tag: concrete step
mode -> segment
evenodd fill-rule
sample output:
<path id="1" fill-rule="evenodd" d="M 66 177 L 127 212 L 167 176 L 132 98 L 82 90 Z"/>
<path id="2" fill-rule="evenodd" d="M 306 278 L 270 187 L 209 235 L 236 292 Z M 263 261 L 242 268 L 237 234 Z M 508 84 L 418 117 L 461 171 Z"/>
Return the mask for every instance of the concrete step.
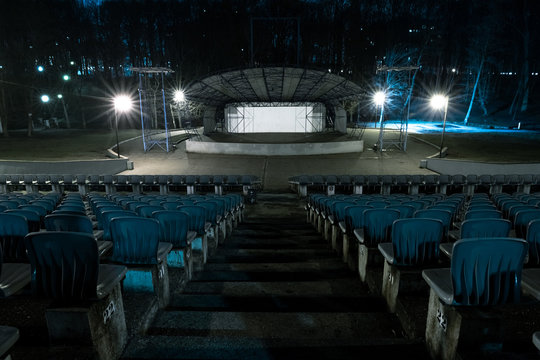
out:
<path id="1" fill-rule="evenodd" d="M 209 263 L 205 265 L 204 270 L 209 272 L 222 271 L 258 272 L 289 272 L 294 273 L 317 272 L 327 272 L 349 270 L 345 269 L 344 264 L 338 259 L 334 257 L 324 259 L 320 259 L 312 261 L 306 261 L 294 263 L 280 263 L 276 262 L 270 263 Z"/>
<path id="2" fill-rule="evenodd" d="M 228 296 L 212 294 L 183 294 L 172 299 L 170 304 L 166 310 L 187 311 L 200 311 L 215 312 L 219 311 L 236 312 L 311 312 L 323 313 L 334 312 L 353 313 L 376 312 L 385 312 L 387 308 L 385 303 L 378 297 L 369 295 L 350 297 L 345 297 L 330 295 L 322 296 L 280 296 L 276 295 L 256 296 Z"/>
<path id="3" fill-rule="evenodd" d="M 172 336 L 160 335 L 158 336 L 140 337 L 133 339 L 127 347 L 122 359 L 241 359 L 245 360 L 294 359 L 377 359 L 399 358 L 406 354 L 410 358 L 419 359 L 429 359 L 425 351 L 423 343 L 407 341 L 399 338 L 378 338 L 336 339 L 331 342 L 322 342 L 318 339 L 303 339 L 241 338 L 197 336 Z"/>
<path id="4" fill-rule="evenodd" d="M 357 278 L 352 279 L 331 279 L 327 281 L 278 281 L 256 282 L 191 282 L 186 285 L 183 293 L 190 294 L 218 294 L 226 296 L 310 296 L 326 296 L 330 295 L 344 297 L 352 297 L 366 295 L 367 289 Z"/>

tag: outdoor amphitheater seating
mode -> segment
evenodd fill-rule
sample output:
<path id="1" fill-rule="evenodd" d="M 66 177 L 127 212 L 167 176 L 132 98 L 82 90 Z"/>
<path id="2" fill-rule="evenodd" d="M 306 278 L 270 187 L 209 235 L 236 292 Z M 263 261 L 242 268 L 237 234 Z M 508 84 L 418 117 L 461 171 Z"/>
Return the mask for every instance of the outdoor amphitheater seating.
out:
<path id="1" fill-rule="evenodd" d="M 398 210 L 400 213 L 400 218 L 402 219 L 407 218 L 411 218 L 415 212 L 416 211 L 415 207 L 414 207 L 410 205 L 398 204 L 400 205 L 390 205 L 386 207 L 386 208 Z"/>
<path id="2" fill-rule="evenodd" d="M 114 217 L 110 222 L 110 230 L 113 241 L 113 249 L 111 261 L 129 267 L 123 285 L 124 290 L 129 291 L 154 293 L 157 297 L 160 308 L 167 307 L 170 298 L 168 269 L 166 260 L 173 244 L 159 241 L 160 230 L 158 220 L 136 216 Z"/>
<path id="3" fill-rule="evenodd" d="M 342 251 L 343 257 L 343 261 L 346 262 L 351 270 L 357 270 L 358 258 L 357 260 L 358 250 L 358 245 L 354 233 L 357 228 L 359 232 L 364 226 L 364 217 L 363 212 L 368 209 L 373 209 L 373 207 L 366 205 L 353 205 L 345 208 L 345 214 L 344 221 L 339 223 L 340 228 L 343 234 L 343 238 L 342 243 L 343 247 Z"/>
<path id="4" fill-rule="evenodd" d="M 340 228 L 339 223 L 345 221 L 345 211 L 347 207 L 356 205 L 353 201 L 339 200 L 332 202 L 329 208 L 329 214 L 328 219 L 330 223 L 331 227 L 331 234 L 330 236 L 332 249 L 340 255 L 342 255 L 343 246 L 342 241 L 343 233 Z"/>
<path id="5" fill-rule="evenodd" d="M 137 214 L 140 216 L 149 218 L 153 216 L 153 212 L 158 211 L 164 210 L 165 209 L 161 206 L 149 205 L 141 205 L 143 206 L 138 206 L 136 209 Z"/>
<path id="6" fill-rule="evenodd" d="M 19 207 L 20 203 L 14 200 L 2 200 L 1 202 L 0 200 L 0 205 L 8 209 L 15 209 Z"/>
<path id="7" fill-rule="evenodd" d="M 4 263 L 3 246 L 0 244 L 0 298 L 5 298 L 17 293 L 26 287 L 31 282 L 31 268 L 27 261 L 23 263 L 19 262 L 15 263 Z"/>
<path id="8" fill-rule="evenodd" d="M 488 344 L 502 346 L 501 314 L 495 307 L 509 303 L 516 303 L 520 302 L 522 269 L 528 246 L 526 240 L 513 238 L 480 238 L 458 240 L 454 245 L 450 268 L 423 270 L 423 277 L 430 287 L 430 293 L 425 336 L 428 349 L 432 358 L 448 358 L 456 358 L 457 348 L 477 349 Z M 472 309 L 464 313 L 460 307 Z M 480 333 L 477 329 L 481 325 L 483 329 Z M 479 307 L 483 311 L 474 311 Z"/>
<path id="9" fill-rule="evenodd" d="M 436 264 L 439 258 L 439 247 L 443 234 L 443 224 L 440 220 L 425 218 L 396 219 L 392 224 L 391 237 L 391 242 L 378 243 L 378 248 L 385 259 L 382 281 L 382 294 L 385 298 L 391 312 L 395 312 L 399 293 L 414 293 L 422 290 L 427 290 L 421 276 L 419 268 Z"/>
<path id="10" fill-rule="evenodd" d="M 127 340 L 127 333 L 120 285 L 126 273 L 126 267 L 117 265 L 99 264 L 97 245 L 92 235 L 84 233 L 54 232 L 29 233 L 25 239 L 32 269 L 32 291 L 34 296 L 53 299 L 53 303 L 46 311 L 45 315 L 50 339 L 52 344 L 61 343 L 92 344 L 100 358 L 108 358 L 112 355 L 119 356 Z M 108 312 L 104 316 L 104 309 L 111 307 L 115 309 Z"/>
<path id="11" fill-rule="evenodd" d="M 97 218 L 98 224 L 101 224 L 100 228 L 103 230 L 103 241 L 113 241 L 112 236 L 110 230 L 110 222 L 113 218 L 118 217 L 127 217 L 136 216 L 136 212 L 125 210 L 108 210 L 98 213 Z"/>
<path id="12" fill-rule="evenodd" d="M 514 218 L 514 222 L 513 223 L 516 237 L 526 239 L 528 234 L 528 227 L 530 222 L 537 219 L 540 219 L 540 209 L 536 208 L 534 209 L 527 209 L 521 210 L 517 212 Z"/>
<path id="13" fill-rule="evenodd" d="M 509 208 L 508 211 L 507 219 L 514 223 L 515 221 L 515 217 L 518 212 L 525 210 L 538 210 L 539 208 L 535 206 L 526 204 L 523 204 L 519 205 L 515 205 Z"/>
<path id="14" fill-rule="evenodd" d="M 192 279 L 193 269 L 192 250 L 191 245 L 196 235 L 195 231 L 189 231 L 189 215 L 185 212 L 174 210 L 161 210 L 153 213 L 152 217 L 158 221 L 159 225 L 159 242 L 172 243 L 172 249 L 167 256 L 167 263 L 170 268 L 180 268 L 184 269 L 186 282 Z"/>
<path id="15" fill-rule="evenodd" d="M 219 228 L 220 224 L 218 222 L 218 205 L 214 202 L 203 200 L 195 201 L 194 205 L 204 207 L 206 212 L 205 216 L 206 222 L 210 224 L 207 231 L 207 235 L 209 246 L 216 248 L 219 242 Z"/>
<path id="16" fill-rule="evenodd" d="M 26 248 L 24 244 L 24 237 L 28 234 L 29 230 L 28 224 L 26 218 L 19 214 L 5 213 L 0 213 L 0 245 L 3 250 L 3 260 L 6 262 L 20 263 L 18 262 L 28 262 L 28 257 L 26 252 Z"/>
<path id="17" fill-rule="evenodd" d="M 382 257 L 377 248 L 379 243 L 390 241 L 392 223 L 399 218 L 400 214 L 398 210 L 384 209 L 368 209 L 363 212 L 363 218 L 364 227 L 359 229 L 354 229 L 354 234 L 358 242 L 358 270 L 360 278 L 362 282 L 366 282 L 367 270 L 368 266 L 382 265 Z"/>

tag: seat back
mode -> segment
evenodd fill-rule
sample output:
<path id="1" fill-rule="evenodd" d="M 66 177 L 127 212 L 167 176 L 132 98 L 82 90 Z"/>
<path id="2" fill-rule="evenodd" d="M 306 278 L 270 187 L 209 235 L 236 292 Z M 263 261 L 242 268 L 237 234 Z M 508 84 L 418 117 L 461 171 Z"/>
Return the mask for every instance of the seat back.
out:
<path id="1" fill-rule="evenodd" d="M 28 226 L 28 232 L 35 232 L 40 231 L 41 225 L 41 218 L 39 214 L 31 210 L 19 209 L 10 209 L 5 211 L 5 213 L 13 214 L 17 215 L 21 215 L 26 218 L 26 219 Z"/>
<path id="2" fill-rule="evenodd" d="M 26 248 L 24 244 L 24 238 L 29 232 L 28 224 L 26 218 L 22 215 L 7 213 L 0 213 L 0 245 L 3 250 L 4 261 L 9 262 L 28 262 L 28 257 L 26 253 Z"/>
<path id="3" fill-rule="evenodd" d="M 113 241 L 113 250 L 112 261 L 124 264 L 137 264 L 142 265 L 157 264 L 157 254 L 159 239 L 159 224 L 157 220 L 150 218 L 146 218 L 135 216 L 120 217 L 112 218 L 110 222 L 110 227 L 111 237 Z"/>
<path id="4" fill-rule="evenodd" d="M 174 248 L 183 248 L 187 247 L 187 234 L 189 230 L 190 219 L 188 214 L 186 212 L 175 210 L 161 210 L 153 213 L 151 216 L 159 222 L 159 241 L 172 243 Z"/>
<path id="5" fill-rule="evenodd" d="M 68 214 L 58 213 L 47 215 L 44 220 L 46 231 L 67 231 L 87 233 L 92 234 L 93 230 L 92 222 L 88 216 L 84 215 Z"/>
<path id="6" fill-rule="evenodd" d="M 101 221 L 101 227 L 104 231 L 103 236 L 103 240 L 108 241 L 112 240 L 110 229 L 110 223 L 111 219 L 117 217 L 134 216 L 137 214 L 131 211 L 125 210 L 108 210 L 101 213 L 98 218 L 98 222 Z"/>
<path id="7" fill-rule="evenodd" d="M 511 222 L 505 219 L 492 219 L 488 218 L 486 219 L 472 219 L 463 221 L 461 228 L 461 239 L 470 238 L 499 237 L 508 237 L 511 229 Z"/>
<path id="8" fill-rule="evenodd" d="M 416 209 L 412 206 L 408 205 L 391 205 L 385 208 L 397 210 L 400 212 L 400 218 L 402 219 L 409 218 L 413 217 L 413 213 L 414 214 Z"/>
<path id="9" fill-rule="evenodd" d="M 139 216 L 146 217 L 150 218 L 153 217 L 153 212 L 158 211 L 164 210 L 165 209 L 161 206 L 148 205 L 144 205 L 136 208 L 136 212 L 137 212 Z"/>
<path id="10" fill-rule="evenodd" d="M 346 228 L 348 233 L 352 233 L 355 229 L 364 228 L 364 217 L 363 212 L 368 209 L 373 209 L 373 207 L 366 205 L 353 205 L 355 206 L 350 206 L 345 209 L 345 220 Z"/>
<path id="11" fill-rule="evenodd" d="M 426 218 L 411 218 L 407 219 L 400 219 L 393 222 L 392 229 L 392 241 L 394 253 L 394 265 L 412 266 L 432 263 L 438 260 L 439 256 L 439 247 L 443 234 L 443 224 L 441 220 Z"/>
<path id="12" fill-rule="evenodd" d="M 390 242 L 392 225 L 395 220 L 399 219 L 400 215 L 399 211 L 391 209 L 386 209 L 369 209 L 364 211 L 364 244 L 368 247 L 375 247 L 378 243 L 385 242 Z"/>
<path id="13" fill-rule="evenodd" d="M 425 209 L 416 211 L 414 215 L 415 218 L 426 218 L 437 219 L 443 222 L 443 232 L 444 236 L 447 236 L 452 220 L 452 214 L 449 210 L 439 209 L 433 209 Z"/>
<path id="14" fill-rule="evenodd" d="M 34 294 L 51 298 L 64 303 L 76 303 L 86 299 L 93 299 L 97 297 L 96 293 L 99 267 L 98 245 L 91 234 L 72 232 L 34 232 L 27 235 L 24 240 L 27 248 L 31 266 L 32 282 L 32 290 Z"/>
<path id="15" fill-rule="evenodd" d="M 470 210 L 465 213 L 465 215 L 464 220 L 477 219 L 491 218 L 500 219 L 504 216 L 503 215 L 500 211 L 494 210 Z"/>
<path id="16" fill-rule="evenodd" d="M 206 212 L 205 217 L 206 221 L 210 222 L 215 225 L 217 222 L 218 206 L 215 202 L 208 201 L 204 200 L 206 201 L 196 201 L 194 205 L 204 207 Z"/>
<path id="17" fill-rule="evenodd" d="M 514 220 L 514 225 L 516 237 L 521 238 L 527 238 L 527 229 L 530 222 L 537 219 L 540 219 L 540 209 L 527 209 L 525 210 L 521 210 L 516 213 Z"/>
<path id="18" fill-rule="evenodd" d="M 526 240 L 513 238 L 482 238 L 478 239 L 461 239 L 454 244 L 451 262 L 451 274 L 454 294 L 453 301 L 455 305 L 485 306 L 519 302 L 521 289 L 521 273 L 528 246 Z"/>
<path id="19" fill-rule="evenodd" d="M 340 222 L 345 220 L 345 209 L 350 206 L 355 206 L 355 203 L 350 201 L 344 201 L 340 200 L 333 203 L 331 207 L 331 212 L 336 222 Z"/>
<path id="20" fill-rule="evenodd" d="M 199 235 L 204 234 L 205 230 L 206 214 L 206 209 L 201 206 L 183 205 L 176 209 L 185 212 L 190 216 L 190 223 L 189 230 L 196 231 Z"/>
<path id="21" fill-rule="evenodd" d="M 529 255 L 528 264 L 532 266 L 536 266 L 540 265 L 540 219 L 534 219 L 529 222 L 527 228 L 527 234 L 526 239 L 528 243 L 529 247 Z"/>

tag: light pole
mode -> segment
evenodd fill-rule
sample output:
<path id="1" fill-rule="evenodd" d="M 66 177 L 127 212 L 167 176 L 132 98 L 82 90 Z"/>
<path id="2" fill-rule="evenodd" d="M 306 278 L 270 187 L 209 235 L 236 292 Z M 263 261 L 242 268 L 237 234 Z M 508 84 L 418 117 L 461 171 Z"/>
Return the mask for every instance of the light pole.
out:
<path id="1" fill-rule="evenodd" d="M 114 98 L 115 119 L 116 145 L 117 154 L 118 158 L 120 158 L 120 154 L 118 134 L 118 112 L 123 113 L 127 112 L 131 109 L 132 105 L 132 102 L 129 96 L 125 95 L 119 95 Z"/>
<path id="2" fill-rule="evenodd" d="M 178 110 L 178 122 L 179 128 L 182 128 L 181 119 L 181 105 L 185 100 L 185 95 L 183 91 L 181 90 L 175 90 L 173 99 L 176 104 L 177 104 Z"/>
<path id="3" fill-rule="evenodd" d="M 380 115 L 379 122 L 380 130 L 378 144 L 378 149 L 381 153 L 383 149 L 383 121 L 384 105 L 386 96 L 385 92 L 381 91 L 379 91 L 374 94 L 373 98 L 373 102 L 374 102 L 376 106 L 380 106 L 381 112 L 380 110 Z"/>
<path id="4" fill-rule="evenodd" d="M 66 122 L 66 126 L 68 129 L 71 128 L 69 119 L 67 110 L 66 105 L 64 101 L 63 96 L 62 94 L 57 94 L 57 98 L 61 101 L 63 109 L 64 115 Z"/>
<path id="5" fill-rule="evenodd" d="M 433 96 L 432 97 L 430 103 L 433 109 L 438 110 L 444 108 L 443 124 L 443 128 L 441 137 L 440 150 L 439 157 L 442 158 L 442 153 L 444 141 L 445 129 L 447 116 L 448 102 L 448 97 L 443 95 L 438 94 Z"/>

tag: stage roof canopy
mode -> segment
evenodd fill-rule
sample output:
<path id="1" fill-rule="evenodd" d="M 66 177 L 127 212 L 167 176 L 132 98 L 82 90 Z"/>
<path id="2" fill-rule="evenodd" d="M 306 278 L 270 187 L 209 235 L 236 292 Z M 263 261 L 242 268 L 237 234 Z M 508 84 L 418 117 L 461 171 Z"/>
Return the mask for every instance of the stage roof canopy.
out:
<path id="1" fill-rule="evenodd" d="M 212 106 L 223 106 L 230 103 L 292 103 L 319 102 L 329 105 L 334 105 L 342 100 L 358 98 L 363 90 L 356 84 L 340 76 L 324 71 L 287 67 L 263 67 L 259 68 L 251 68 L 226 72 L 215 74 L 191 83 L 184 91 L 186 99 Z"/>

